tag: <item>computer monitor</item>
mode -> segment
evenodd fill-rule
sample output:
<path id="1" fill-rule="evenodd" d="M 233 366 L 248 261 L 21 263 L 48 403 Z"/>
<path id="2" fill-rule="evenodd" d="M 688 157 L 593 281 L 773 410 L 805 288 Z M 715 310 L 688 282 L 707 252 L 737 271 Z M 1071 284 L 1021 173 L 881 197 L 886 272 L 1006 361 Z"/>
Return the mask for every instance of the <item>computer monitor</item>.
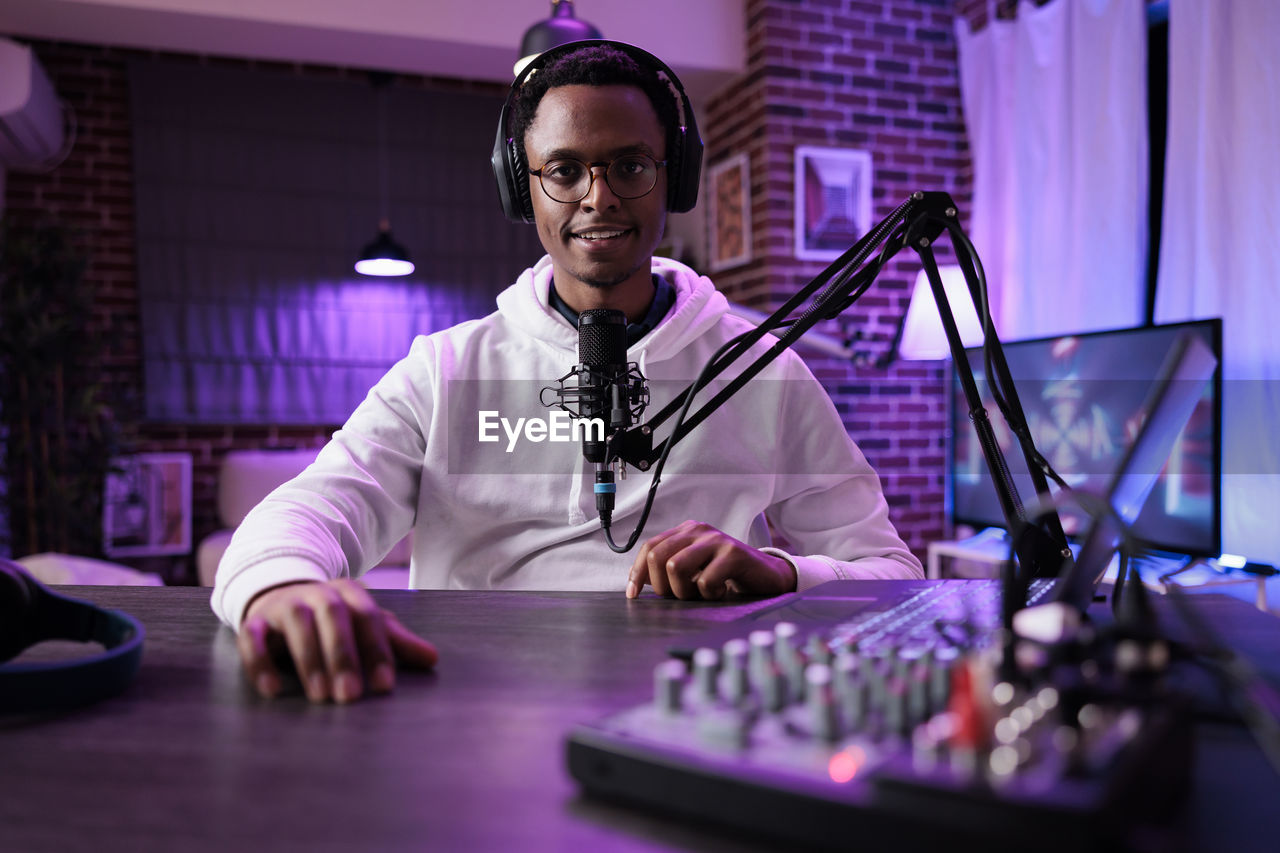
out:
<path id="1" fill-rule="evenodd" d="M 1204 341 L 1219 363 L 1132 530 L 1156 550 L 1199 556 L 1218 556 L 1221 546 L 1221 320 L 1214 319 L 1004 343 L 1004 352 L 1038 450 L 1071 486 L 1103 494 L 1142 423 L 1144 401 L 1165 357 L 1181 332 L 1189 331 Z M 948 476 L 949 512 L 954 523 L 981 527 L 1005 527 L 1005 521 L 968 415 L 968 408 L 953 368 Z M 1037 497 L 1020 450 L 991 399 L 980 346 L 965 351 L 1024 504 Z M 1067 512 L 1062 519 L 1069 535 L 1083 536 L 1084 517 Z"/>
<path id="2" fill-rule="evenodd" d="M 1177 338 L 1147 396 L 1142 408 L 1142 421 L 1138 434 L 1126 450 L 1107 488 L 1105 496 L 1110 511 L 1095 514 L 1071 571 L 1059 576 L 1054 598 L 1072 605 L 1082 612 L 1086 611 L 1113 555 L 1123 543 L 1123 530 L 1137 521 L 1203 395 L 1203 391 L 1217 371 L 1218 360 L 1204 340 L 1188 330 Z"/>

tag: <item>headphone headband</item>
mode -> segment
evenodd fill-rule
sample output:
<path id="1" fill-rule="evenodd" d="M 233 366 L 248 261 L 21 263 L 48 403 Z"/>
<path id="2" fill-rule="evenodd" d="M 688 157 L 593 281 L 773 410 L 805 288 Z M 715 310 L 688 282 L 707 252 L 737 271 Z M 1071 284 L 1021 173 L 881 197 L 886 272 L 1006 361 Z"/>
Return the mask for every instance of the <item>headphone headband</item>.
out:
<path id="1" fill-rule="evenodd" d="M 658 58 L 636 46 L 614 40 L 594 39 L 575 41 L 560 45 L 540 54 L 525 66 L 514 80 L 500 114 L 491 160 L 501 204 L 507 217 L 516 223 L 533 223 L 534 217 L 529 188 L 528 166 L 522 146 L 510 133 L 509 122 L 514 102 L 521 88 L 531 75 L 554 59 L 588 46 L 608 46 L 623 52 L 657 75 L 665 76 L 676 97 L 678 118 L 681 124 L 676 130 L 672 151 L 668 153 L 668 211 L 687 212 L 697 203 L 703 148 L 690 101 L 676 74 Z"/>
<path id="2" fill-rule="evenodd" d="M 101 609 L 89 603 L 54 593 L 39 583 L 19 564 L 0 558 L 0 714 L 27 713 L 61 710 L 97 701 L 119 693 L 128 685 L 140 664 L 145 630 L 137 620 L 123 612 Z M 28 647 L 51 638 L 100 643 L 105 649 L 100 653 L 47 663 L 3 664 Z"/>

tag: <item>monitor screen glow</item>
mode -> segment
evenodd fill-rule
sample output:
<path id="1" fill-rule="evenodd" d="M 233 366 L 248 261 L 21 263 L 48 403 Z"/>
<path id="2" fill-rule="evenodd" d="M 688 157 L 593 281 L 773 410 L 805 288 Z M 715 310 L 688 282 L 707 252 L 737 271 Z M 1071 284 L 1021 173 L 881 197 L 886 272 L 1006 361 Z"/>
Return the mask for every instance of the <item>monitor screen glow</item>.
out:
<path id="1" fill-rule="evenodd" d="M 1142 406 L 1163 360 L 1180 331 L 1190 330 L 1204 339 L 1221 363 L 1221 321 L 1208 320 L 1006 343 L 1003 349 L 1037 449 L 1072 487 L 1102 493 L 1142 423 Z M 1137 535 L 1159 550 L 1216 557 L 1220 550 L 1221 364 L 1207 387 L 1133 528 Z M 1006 526 L 968 414 L 968 406 L 953 370 L 951 436 L 948 470 L 950 509 L 953 522 L 981 527 Z M 1036 496 L 1021 452 L 990 397 L 979 347 L 966 351 L 1021 499 L 1029 504 Z M 1081 535 L 1086 522 L 1081 516 L 1065 512 L 1063 522 L 1069 535 Z"/>

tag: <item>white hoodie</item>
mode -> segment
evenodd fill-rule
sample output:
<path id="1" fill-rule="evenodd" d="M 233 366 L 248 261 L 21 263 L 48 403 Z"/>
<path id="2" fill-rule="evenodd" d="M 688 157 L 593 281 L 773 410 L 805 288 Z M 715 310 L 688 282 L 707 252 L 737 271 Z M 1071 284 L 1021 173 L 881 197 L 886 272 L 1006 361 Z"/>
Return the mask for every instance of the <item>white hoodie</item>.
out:
<path id="1" fill-rule="evenodd" d="M 539 391 L 570 371 L 577 360 L 577 331 L 547 303 L 552 265 L 546 257 L 498 296 L 496 313 L 413 341 L 410 352 L 381 379 L 307 470 L 269 495 L 239 526 L 218 568 L 211 606 L 224 622 L 237 629 L 245 606 L 260 591 L 286 581 L 360 576 L 412 529 L 411 587 L 623 591 L 636 551 L 617 555 L 607 547 L 596 516 L 592 469 L 584 465 L 580 441 L 535 441 L 525 432 L 512 439 L 498 419 L 513 427 L 518 418 L 550 420 Z M 642 541 L 689 519 L 701 520 L 757 548 L 771 545 L 770 525 L 799 556 L 769 547 L 796 567 L 799 589 L 836 578 L 919 578 L 924 573 L 891 524 L 878 478 L 848 436 L 826 392 L 798 357 L 788 350 L 672 449 Z M 751 327 L 726 313 L 727 302 L 710 281 L 677 262 L 654 257 L 652 269 L 674 285 L 677 300 L 665 319 L 627 351 L 651 385 L 652 401 L 643 418 L 651 417 L 692 380 L 722 344 Z M 612 530 L 615 542 L 626 541 L 639 516 L 651 478 L 633 469 L 619 483 Z M 728 380 L 753 359 L 745 356 L 721 378 Z M 670 431 L 671 420 L 657 430 L 658 442 Z M 711 395 L 705 390 L 694 402 L 694 411 Z M 481 442 L 482 411 L 489 425 Z"/>

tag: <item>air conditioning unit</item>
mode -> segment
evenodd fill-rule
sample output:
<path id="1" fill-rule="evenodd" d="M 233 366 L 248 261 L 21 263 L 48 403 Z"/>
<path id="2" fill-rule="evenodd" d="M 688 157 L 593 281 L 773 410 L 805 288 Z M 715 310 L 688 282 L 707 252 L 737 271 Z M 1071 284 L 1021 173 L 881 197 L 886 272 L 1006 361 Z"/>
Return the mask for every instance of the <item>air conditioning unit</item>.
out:
<path id="1" fill-rule="evenodd" d="M 31 48 L 0 37 L 0 167 L 29 167 L 47 163 L 59 153 L 64 143 L 63 105 Z"/>

